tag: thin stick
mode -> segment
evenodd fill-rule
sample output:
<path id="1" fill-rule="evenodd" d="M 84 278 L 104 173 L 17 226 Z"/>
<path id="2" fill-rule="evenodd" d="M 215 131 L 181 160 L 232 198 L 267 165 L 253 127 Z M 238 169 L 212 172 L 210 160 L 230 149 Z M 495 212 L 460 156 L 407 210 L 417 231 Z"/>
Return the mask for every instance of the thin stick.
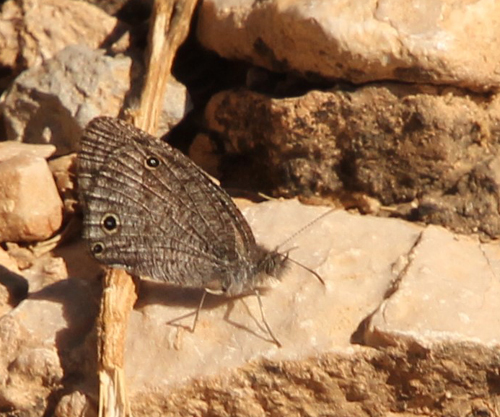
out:
<path id="1" fill-rule="evenodd" d="M 198 0 L 156 0 L 153 9 L 148 44 L 148 70 L 141 96 L 139 109 L 132 115 L 135 126 L 155 136 L 157 129 L 162 109 L 168 80 L 171 75 L 171 70 L 173 59 L 178 48 L 187 37 L 193 12 Z"/>
<path id="2" fill-rule="evenodd" d="M 118 416 L 130 415 L 130 409 L 125 390 L 125 381 L 123 369 L 126 332 L 129 316 L 137 297 L 132 277 L 122 270 L 109 269 L 103 280 L 103 290 L 99 315 L 97 324 L 98 328 L 98 354 L 100 389 L 99 394 L 99 417 Z"/>
<path id="3" fill-rule="evenodd" d="M 123 271 L 110 270 L 104 281 L 104 288 L 98 325 L 99 329 L 98 352 L 100 389 L 99 396 L 99 417 L 123 417 L 131 414 L 125 390 L 124 359 L 124 348 L 128 319 L 135 300 L 135 286 L 131 277 Z M 134 125 L 154 135 L 156 131 L 163 106 L 164 97 L 168 79 L 170 77 L 173 58 L 179 46 L 187 36 L 193 11 L 198 0 L 155 0 L 149 36 L 148 70 L 142 92 L 140 106 L 136 113 L 132 115 Z"/>

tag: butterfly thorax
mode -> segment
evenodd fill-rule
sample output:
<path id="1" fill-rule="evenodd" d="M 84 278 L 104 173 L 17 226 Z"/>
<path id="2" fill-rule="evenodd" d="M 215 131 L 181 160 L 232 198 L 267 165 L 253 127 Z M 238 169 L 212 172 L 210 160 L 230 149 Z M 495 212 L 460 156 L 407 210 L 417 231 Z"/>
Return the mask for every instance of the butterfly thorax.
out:
<path id="1" fill-rule="evenodd" d="M 287 256 L 275 251 L 270 251 L 258 245 L 256 245 L 252 253 L 237 260 L 238 268 L 231 267 L 224 271 L 219 271 L 218 274 L 219 279 L 215 283 L 215 287 L 208 286 L 208 290 L 224 294 L 229 297 L 254 293 L 253 292 L 257 289 L 264 286 L 270 278 L 280 279 L 287 268 Z"/>

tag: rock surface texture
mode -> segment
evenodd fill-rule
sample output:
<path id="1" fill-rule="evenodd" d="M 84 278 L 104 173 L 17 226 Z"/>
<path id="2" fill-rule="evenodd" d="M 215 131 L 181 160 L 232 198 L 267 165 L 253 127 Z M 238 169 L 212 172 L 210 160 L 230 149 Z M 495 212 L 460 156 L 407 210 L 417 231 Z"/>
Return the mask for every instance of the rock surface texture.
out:
<path id="1" fill-rule="evenodd" d="M 272 281 L 262 296 L 264 317 L 283 346 L 279 348 L 268 336 L 256 297 L 230 299 L 208 294 L 194 332 L 190 331 L 202 292 L 143 279 L 137 282 L 138 299 L 128 323 L 124 372 L 133 416 L 171 416 L 500 417 L 500 247 L 497 240 L 500 236 L 500 2 L 489 0 L 381 0 L 377 1 L 203 0 L 188 40 L 175 57 L 173 79 L 166 92 L 159 135 L 164 133 L 228 187 L 255 197 L 254 191 L 289 199 L 253 204 L 247 199 L 237 199 L 260 244 L 287 253 L 294 261 L 280 282 Z M 6 0 L 0 10 L 0 417 L 96 417 L 99 399 L 96 319 L 101 301 L 101 267 L 89 255 L 81 238 L 81 213 L 76 197 L 75 157 L 82 128 L 96 115 L 126 116 L 138 100 L 145 73 L 146 15 L 148 2 L 120 0 L 97 6 L 74 0 Z M 328 206 L 307 206 L 302 202 L 328 202 Z"/>
<path id="2" fill-rule="evenodd" d="M 499 64 L 500 57 L 494 41 L 500 38 L 500 3 L 488 0 L 470 1 L 459 0 L 447 1 L 422 0 L 412 1 L 391 0 L 352 2 L 321 0 L 312 2 L 288 0 L 256 2 L 252 0 L 207 0 L 201 5 L 198 38 L 203 45 L 227 58 L 245 60 L 278 72 L 297 71 L 306 76 L 333 79 L 345 79 L 357 84 L 382 80 L 395 80 L 408 82 L 452 85 L 483 91 L 498 87 L 500 80 Z"/>
<path id="3" fill-rule="evenodd" d="M 275 283 L 263 297 L 265 316 L 283 345 L 281 349 L 272 344 L 262 325 L 258 305 L 254 297 L 229 301 L 211 295 L 202 311 L 194 334 L 188 330 L 201 293 L 143 280 L 129 326 L 126 353 L 126 374 L 134 415 L 281 415 L 289 413 L 361 416 L 405 412 L 404 416 L 423 415 L 467 415 L 475 410 L 494 409 L 498 397 L 492 392 L 499 383 L 494 376 L 500 362 L 495 347 L 499 342 L 497 301 L 500 290 L 500 248 L 494 244 L 482 244 L 475 238 L 461 237 L 436 226 L 420 227 L 398 220 L 355 215 L 338 210 L 313 223 L 327 209 L 308 207 L 293 201 L 261 203 L 244 210 L 260 242 L 271 249 L 305 225 L 311 224 L 291 242 L 293 259 L 318 272 L 325 281 L 325 287 L 306 269 L 293 265 L 281 282 Z M 53 407 L 62 408 L 70 395 L 90 405 L 95 395 L 95 332 L 93 326 L 99 303 L 99 286 L 95 270 L 89 270 L 89 260 L 81 258 L 68 264 L 69 277 L 34 291 L 12 311 L 0 319 L 1 345 L 4 353 L 0 366 L 9 377 L 0 388 L 1 405 L 33 413 L 35 403 L 43 404 L 65 377 L 77 382 Z M 464 385 L 462 375 L 469 375 L 468 385 Z M 68 252 L 82 252 L 81 245 Z M 456 259 L 466 262 L 462 269 Z"/>
<path id="4" fill-rule="evenodd" d="M 57 153 L 61 155 L 78 150 L 78 141 L 82 128 L 92 119 L 100 115 L 118 116 L 130 91 L 133 87 L 131 76 L 133 62 L 131 58 L 123 55 L 111 56 L 106 55 L 103 50 L 92 50 L 82 45 L 73 45 L 64 49 L 42 64 L 27 70 L 17 77 L 5 96 L 3 103 L 3 112 L 5 120 L 7 139 L 37 143 L 51 143 L 57 147 Z M 189 106 L 185 88 L 182 87 L 173 79 L 170 83 L 169 97 L 165 104 L 161 126 L 164 132 L 180 120 Z"/>
<path id="5" fill-rule="evenodd" d="M 78 150 L 78 139 L 84 126 L 93 118 L 100 115 L 117 116 L 123 112 L 126 102 L 129 106 L 137 100 L 142 81 L 143 67 L 141 53 L 129 46 L 127 26 L 93 5 L 78 1 L 52 0 L 24 0 L 19 2 L 7 1 L 2 7 L 0 15 L 0 65 L 10 68 L 13 73 L 21 72 L 9 86 L 1 102 L 6 139 L 34 143 L 50 143 L 55 145 L 57 156 Z M 189 96 L 184 86 L 172 78 L 169 82 L 169 90 L 161 117 L 159 135 L 164 134 L 176 124 L 190 108 Z"/>
<path id="6" fill-rule="evenodd" d="M 92 49 L 104 46 L 106 42 L 111 45 L 109 34 L 115 30 L 115 34 L 124 33 L 126 29 L 118 20 L 92 5 L 82 2 L 54 0 L 23 0 L 19 1 L 7 0 L 2 6 L 2 12 L 0 16 L 0 64 L 4 67 L 12 67 L 18 70 L 39 65 L 51 58 L 58 52 L 67 46 L 77 44 L 85 45 Z"/>
<path id="7" fill-rule="evenodd" d="M 385 206 L 392 206 L 391 215 L 445 225 L 461 233 L 478 232 L 486 236 L 496 238 L 500 236 L 500 184 L 498 130 L 500 123 L 500 96 L 494 94 L 491 98 L 431 87 L 420 87 L 383 84 L 349 91 L 338 89 L 327 91 L 312 91 L 299 97 L 277 98 L 251 91 L 225 91 L 214 96 L 207 106 L 206 117 L 211 131 L 226 139 L 228 148 L 232 154 L 253 154 L 252 163 L 245 167 L 249 185 L 265 184 L 268 193 L 309 198 L 318 195 L 343 199 L 346 189 L 374 197 Z M 229 165 L 228 177 L 242 176 L 237 166 Z"/>
<path id="8" fill-rule="evenodd" d="M 54 147 L 50 146 L 43 147 L 39 145 L 25 145 L 4 142 L 0 148 L 4 152 L 4 156 L 11 155 L 8 159 L 0 162 L 0 241 L 28 242 L 44 240 L 54 234 L 61 225 L 63 216 L 62 203 L 51 172 L 45 159 L 37 154 L 42 155 L 54 152 Z"/>

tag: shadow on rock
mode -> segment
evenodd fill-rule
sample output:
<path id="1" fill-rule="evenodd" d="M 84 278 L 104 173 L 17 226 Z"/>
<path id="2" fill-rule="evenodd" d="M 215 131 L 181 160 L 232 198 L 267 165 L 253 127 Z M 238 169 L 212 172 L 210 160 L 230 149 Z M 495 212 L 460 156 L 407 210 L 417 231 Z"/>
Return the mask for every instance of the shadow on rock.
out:
<path id="1" fill-rule="evenodd" d="M 28 293 L 29 285 L 27 280 L 22 276 L 0 265 L 0 285 L 4 286 L 8 293 L 8 298 L 7 302 L 11 307 L 15 307 L 23 300 L 27 297 Z"/>
<path id="2" fill-rule="evenodd" d="M 30 300 L 43 300 L 61 304 L 63 320 L 67 323 L 56 332 L 55 343 L 63 374 L 61 382 L 62 386 L 59 390 L 54 391 L 48 401 L 49 405 L 47 411 L 53 409 L 57 404 L 62 396 L 77 390 L 83 392 L 94 401 L 98 399 L 97 336 L 95 324 L 99 310 L 101 287 L 98 281 L 89 281 L 73 278 L 69 278 L 45 287 L 39 291 L 30 295 Z"/>

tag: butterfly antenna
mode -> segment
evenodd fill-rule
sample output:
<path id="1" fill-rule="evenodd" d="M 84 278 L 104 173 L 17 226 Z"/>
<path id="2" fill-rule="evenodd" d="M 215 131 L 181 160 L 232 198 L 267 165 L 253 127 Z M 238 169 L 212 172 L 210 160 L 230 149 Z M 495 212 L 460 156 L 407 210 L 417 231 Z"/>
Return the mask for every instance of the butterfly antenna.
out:
<path id="1" fill-rule="evenodd" d="M 286 258 L 287 260 L 301 267 L 305 270 L 309 272 L 315 276 L 320 282 L 324 287 L 325 285 L 325 283 L 321 276 L 316 272 L 312 269 L 291 258 L 290 258 L 287 253 Z"/>
<path id="2" fill-rule="evenodd" d="M 279 253 L 279 248 L 284 246 L 293 239 L 310 227 L 337 209 L 332 208 L 310 222 L 293 234 L 283 242 L 274 249 Z M 301 267 L 315 276 L 321 283 L 321 284 L 325 286 L 325 282 L 319 274 L 310 268 L 293 259 L 289 257 L 289 252 L 296 248 L 290 248 L 286 253 L 282 255 L 285 259 Z"/>
<path id="3" fill-rule="evenodd" d="M 337 210 L 336 208 L 332 208 L 310 222 L 294 233 L 283 242 L 276 247 L 276 250 L 284 246 L 289 242 L 305 231 L 307 229 L 319 221 L 333 212 Z"/>

